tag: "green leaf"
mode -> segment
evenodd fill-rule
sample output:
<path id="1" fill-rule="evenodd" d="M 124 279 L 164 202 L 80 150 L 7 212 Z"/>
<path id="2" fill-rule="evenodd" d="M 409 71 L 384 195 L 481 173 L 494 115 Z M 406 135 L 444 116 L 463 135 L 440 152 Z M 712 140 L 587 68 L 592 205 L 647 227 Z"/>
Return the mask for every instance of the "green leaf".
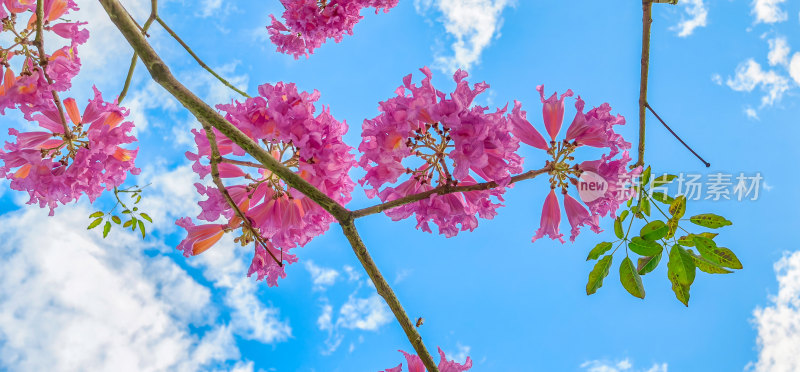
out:
<path id="1" fill-rule="evenodd" d="M 101 218 L 97 218 L 89 224 L 87 228 L 87 230 L 90 229 L 92 229 L 98 226 L 104 220 Z"/>
<path id="2" fill-rule="evenodd" d="M 628 248 L 632 251 L 636 253 L 641 256 L 653 256 L 659 254 L 663 250 L 662 246 L 658 242 L 646 240 L 641 237 L 633 237 L 629 243 Z"/>
<path id="3" fill-rule="evenodd" d="M 668 175 L 663 175 L 654 179 L 652 183 L 652 187 L 657 187 L 668 184 L 678 177 L 678 176 L 666 174 Z"/>
<path id="4" fill-rule="evenodd" d="M 148 222 L 153 223 L 153 222 L 150 216 L 145 213 L 140 213 L 140 217 L 148 221 Z"/>
<path id="5" fill-rule="evenodd" d="M 626 203 L 627 207 L 629 207 L 630 208 L 632 204 L 633 200 L 633 198 L 629 199 L 628 200 Z"/>
<path id="6" fill-rule="evenodd" d="M 734 272 L 724 268 L 706 259 L 690 250 L 687 251 L 691 254 L 694 259 L 696 267 L 700 270 L 706 273 L 713 274 L 726 274 Z"/>
<path id="7" fill-rule="evenodd" d="M 695 245 L 702 257 L 720 266 L 735 269 L 742 269 L 742 264 L 732 251 L 723 247 L 717 247 L 713 240 L 700 236 L 693 237 Z"/>
<path id="8" fill-rule="evenodd" d="M 668 270 L 668 277 L 672 285 L 672 289 L 675 294 L 677 299 L 683 303 L 687 308 L 690 295 L 690 285 L 684 284 L 680 282 L 676 273 Z"/>
<path id="9" fill-rule="evenodd" d="M 138 220 L 138 225 L 141 232 L 142 238 L 144 239 L 146 235 L 145 225 L 144 224 L 142 220 Z"/>
<path id="10" fill-rule="evenodd" d="M 692 255 L 678 245 L 674 245 L 670 251 L 668 266 L 668 277 L 672 284 L 672 289 L 676 296 L 684 305 L 688 307 L 689 295 L 690 287 L 696 275 L 696 269 L 695 262 Z"/>
<path id="11" fill-rule="evenodd" d="M 588 261 L 591 260 L 597 259 L 602 255 L 612 248 L 612 243 L 608 242 L 602 242 L 597 245 L 590 251 L 588 256 L 586 260 Z"/>
<path id="12" fill-rule="evenodd" d="M 622 239 L 624 238 L 624 234 L 621 222 L 619 218 L 616 218 L 614 224 L 614 228 L 615 234 L 617 238 Z"/>
<path id="13" fill-rule="evenodd" d="M 105 213 L 101 211 L 98 211 L 93 213 L 89 216 L 90 220 L 92 218 L 97 218 L 102 217 L 106 214 Z"/>
<path id="14" fill-rule="evenodd" d="M 134 217 L 132 217 L 131 222 L 131 231 L 135 231 L 138 225 L 138 219 Z"/>
<path id="15" fill-rule="evenodd" d="M 683 236 L 678 239 L 678 244 L 685 247 L 694 247 L 695 245 L 693 238 L 694 236 L 702 236 L 712 240 L 719 234 L 717 233 L 704 232 L 699 234 L 690 234 Z"/>
<path id="16" fill-rule="evenodd" d="M 641 278 L 637 272 L 630 258 L 626 257 L 620 266 L 620 281 L 624 288 L 632 295 L 637 298 L 644 299 L 645 293 Z"/>
<path id="17" fill-rule="evenodd" d="M 651 168 L 649 165 L 643 172 L 641 178 L 641 184 L 644 185 L 649 185 L 650 183 L 651 172 Z"/>
<path id="18" fill-rule="evenodd" d="M 651 206 L 650 202 L 648 198 L 643 198 L 640 203 L 640 208 L 641 212 L 648 216 L 650 216 L 651 212 Z"/>
<path id="19" fill-rule="evenodd" d="M 110 221 L 106 221 L 103 231 L 103 238 L 106 238 L 111 229 L 112 226 Z"/>
<path id="20" fill-rule="evenodd" d="M 668 239 L 673 238 L 677 229 L 679 224 L 679 220 L 673 217 L 667 221 L 668 232 L 666 236 L 664 236 Z"/>
<path id="21" fill-rule="evenodd" d="M 640 275 L 644 275 L 653 271 L 657 267 L 660 262 L 663 253 L 658 253 L 657 255 L 648 257 L 640 257 L 638 260 L 637 271 Z"/>
<path id="22" fill-rule="evenodd" d="M 684 195 L 681 195 L 674 199 L 669 208 L 669 212 L 675 219 L 679 219 L 683 217 L 685 213 L 686 209 L 686 199 Z"/>
<path id="23" fill-rule="evenodd" d="M 625 211 L 622 211 L 619 217 L 620 221 L 623 222 L 624 222 L 628 215 L 629 215 L 629 211 L 627 210 L 623 210 Z"/>
<path id="24" fill-rule="evenodd" d="M 668 272 L 673 273 L 679 282 L 685 285 L 691 285 L 695 278 L 696 272 L 696 268 L 693 257 L 684 249 L 679 245 L 675 244 L 671 249 L 669 253 Z"/>
<path id="25" fill-rule="evenodd" d="M 674 200 L 674 198 L 662 192 L 652 192 L 651 197 L 655 200 L 662 203 L 662 204 L 671 205 L 671 204 Z"/>
<path id="26" fill-rule="evenodd" d="M 606 255 L 596 263 L 589 275 L 586 290 L 587 295 L 593 294 L 602 286 L 604 278 L 608 275 L 609 271 L 612 261 L 612 255 Z"/>
<path id="27" fill-rule="evenodd" d="M 130 220 L 124 223 L 122 227 L 125 228 L 126 228 L 130 227 L 133 222 L 134 221 Z"/>
<path id="28" fill-rule="evenodd" d="M 725 226 L 732 225 L 732 222 L 724 218 L 724 217 L 713 214 L 700 214 L 690 218 L 690 221 L 695 224 L 701 226 L 714 229 L 719 228 Z"/>
<path id="29" fill-rule="evenodd" d="M 669 229 L 664 222 L 659 220 L 655 220 L 645 225 L 640 231 L 640 235 L 643 239 L 652 241 L 657 240 L 663 238 L 667 235 Z"/>
<path id="30" fill-rule="evenodd" d="M 117 224 L 120 224 L 121 222 L 121 220 L 119 216 L 117 216 L 115 215 L 111 217 L 112 221 Z"/>
<path id="31" fill-rule="evenodd" d="M 141 195 L 137 195 L 137 199 L 135 203 L 133 204 L 138 204 L 141 200 Z"/>

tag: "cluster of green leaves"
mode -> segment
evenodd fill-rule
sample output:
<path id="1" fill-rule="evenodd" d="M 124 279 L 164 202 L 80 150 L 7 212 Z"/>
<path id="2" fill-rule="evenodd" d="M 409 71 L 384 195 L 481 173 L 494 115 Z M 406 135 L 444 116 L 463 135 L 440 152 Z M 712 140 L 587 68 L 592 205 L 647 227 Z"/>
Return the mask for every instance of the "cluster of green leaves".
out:
<path id="1" fill-rule="evenodd" d="M 667 274 L 677 299 L 688 307 L 690 287 L 694 281 L 697 270 L 711 274 L 726 274 L 742 268 L 742 264 L 730 249 L 718 246 L 714 239 L 719 234 L 710 232 L 690 232 L 684 227 L 686 222 L 709 229 L 716 229 L 733 224 L 725 218 L 711 213 L 700 214 L 685 218 L 686 206 L 686 199 L 683 195 L 671 196 L 664 192 L 649 192 L 655 188 L 667 185 L 678 177 L 671 175 L 665 175 L 655 178 L 651 177 L 651 170 L 649 166 L 643 173 L 639 183 L 634 186 L 637 192 L 627 203 L 627 209 L 623 210 L 614 222 L 614 232 L 618 240 L 611 242 L 602 242 L 590 251 L 587 260 L 598 260 L 590 273 L 586 289 L 587 295 L 593 294 L 600 288 L 612 265 L 612 257 L 621 246 L 625 245 L 625 257 L 619 267 L 620 283 L 631 295 L 643 299 L 645 295 L 642 276 L 654 271 L 662 260 L 662 255 L 667 254 Z M 637 234 L 631 232 L 633 225 L 638 219 L 642 225 Z M 631 257 L 631 252 L 639 256 L 635 265 Z M 653 206 L 660 215 L 653 214 Z M 659 204 L 663 204 L 667 212 L 663 210 Z"/>
<path id="2" fill-rule="evenodd" d="M 145 221 L 152 223 L 152 219 L 148 214 L 141 212 L 137 206 L 142 198 L 142 189 L 135 186 L 125 189 L 114 189 L 114 195 L 116 199 L 116 204 L 109 212 L 99 211 L 93 213 L 88 217 L 92 220 L 86 229 L 93 229 L 103 224 L 103 238 L 106 238 L 110 232 L 114 224 L 119 225 L 123 228 L 133 231 L 139 230 L 143 240 L 146 236 L 146 230 Z M 128 194 L 129 202 L 133 207 L 129 208 L 127 204 L 120 199 L 120 194 Z M 122 207 L 122 211 L 118 214 L 115 213 L 118 207 Z"/>

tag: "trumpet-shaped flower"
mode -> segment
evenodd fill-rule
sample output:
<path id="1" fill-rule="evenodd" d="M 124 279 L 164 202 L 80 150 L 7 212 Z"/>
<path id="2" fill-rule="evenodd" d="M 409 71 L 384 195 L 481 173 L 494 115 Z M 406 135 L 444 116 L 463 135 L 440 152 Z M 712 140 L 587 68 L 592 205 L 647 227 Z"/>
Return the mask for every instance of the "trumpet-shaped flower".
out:
<path id="1" fill-rule="evenodd" d="M 464 372 L 472 368 L 472 362 L 471 357 L 467 356 L 465 363 L 461 364 L 451 360 L 447 360 L 444 352 L 439 347 L 438 349 L 440 360 L 438 366 L 437 366 L 440 372 Z M 407 353 L 401 350 L 397 350 L 402 353 L 406 359 L 408 368 L 408 372 L 426 372 L 426 369 L 419 356 Z M 396 367 L 385 370 L 384 372 L 403 372 L 402 363 Z"/>
<path id="2" fill-rule="evenodd" d="M 319 48 L 327 39 L 332 38 L 338 43 L 342 40 L 345 34 L 353 34 L 353 27 L 363 18 L 360 14 L 361 10 L 368 7 L 375 8 L 376 14 L 381 10 L 387 12 L 397 4 L 399 0 L 280 0 L 284 7 L 283 22 L 278 21 L 274 16 L 270 15 L 271 23 L 267 28 L 272 42 L 276 45 L 279 52 L 293 55 L 296 59 L 303 55 L 313 54 L 314 49 Z"/>
<path id="3" fill-rule="evenodd" d="M 366 191 L 369 197 L 377 196 L 384 202 L 427 191 L 439 186 L 464 186 L 478 183 L 476 177 L 485 181 L 493 181 L 502 186 L 508 185 L 512 175 L 521 172 L 522 158 L 515 153 L 519 145 L 517 139 L 510 135 L 513 124 L 505 108 L 490 112 L 484 107 L 473 105 L 474 98 L 489 88 L 486 83 L 471 85 L 465 80 L 467 73 L 460 70 L 455 73 L 456 89 L 448 96 L 431 85 L 432 74 L 427 67 L 421 70 L 425 76 L 420 85 L 412 84 L 412 75 L 403 78 L 403 85 L 396 90 L 397 96 L 379 104 L 380 116 L 363 122 L 362 141 L 358 149 L 364 154 L 358 162 L 367 173 L 359 182 L 372 187 Z M 487 191 L 474 191 L 442 195 L 432 194 L 429 198 L 385 211 L 394 221 L 416 215 L 418 228 L 430 232 L 429 221 L 439 226 L 439 232 L 449 237 L 465 230 L 473 230 L 477 225 L 476 215 L 491 219 L 500 205 L 492 200 L 501 200 L 504 188 L 500 187 Z M 404 174 L 410 177 L 396 186 L 386 186 L 399 181 Z M 521 114 L 515 111 L 511 116 Z"/>
<path id="4" fill-rule="evenodd" d="M 134 166 L 137 150 L 130 150 L 120 147 L 133 142 L 137 139 L 129 134 L 133 127 L 133 122 L 122 122 L 129 112 L 116 104 L 103 101 L 101 93 L 95 88 L 95 95 L 81 114 L 74 99 L 69 98 L 64 100 L 66 122 L 61 122 L 61 115 L 55 107 L 44 111 L 34 117 L 43 130 L 23 133 L 11 128 L 8 133 L 17 139 L 13 142 L 6 142 L 4 150 L 0 150 L 0 160 L 4 163 L 0 168 L 0 174 L 11 181 L 11 189 L 28 192 L 30 197 L 28 204 L 39 203 L 41 207 L 49 206 L 52 213 L 59 203 L 65 204 L 86 195 L 92 202 L 105 191 L 121 185 L 125 180 L 127 173 L 138 174 L 139 170 Z M 71 130 L 65 135 L 64 126 Z"/>
<path id="5" fill-rule="evenodd" d="M 294 84 L 282 83 L 259 86 L 259 96 L 236 102 L 217 106 L 231 123 L 258 143 L 278 161 L 337 202 L 343 204 L 348 203 L 354 184 L 348 173 L 355 163 L 350 147 L 344 143 L 342 137 L 347 131 L 347 124 L 334 119 L 326 106 L 318 115 L 314 106 L 319 97 L 319 92 L 298 92 Z M 244 244 L 262 239 L 268 247 L 257 244 L 250 272 L 258 274 L 258 280 L 265 279 L 269 286 L 277 285 L 277 279 L 285 276 L 284 265 L 280 265 L 267 253 L 271 253 L 285 264 L 296 262 L 295 256 L 288 253 L 289 249 L 307 244 L 310 240 L 326 231 L 335 218 L 305 195 L 287 185 L 283 180 L 261 165 L 239 158 L 247 154 L 229 139 L 214 129 L 222 162 L 218 164 L 219 176 L 227 182 L 226 190 L 260 238 L 253 237 L 253 231 L 244 231 L 239 241 Z M 208 198 L 198 203 L 203 211 L 197 218 L 211 222 L 224 217 L 232 229 L 245 226 L 217 188 L 196 185 L 198 192 Z M 194 130 L 197 153 L 187 152 L 186 157 L 194 162 L 193 169 L 204 179 L 210 172 L 211 146 L 204 132 Z"/>

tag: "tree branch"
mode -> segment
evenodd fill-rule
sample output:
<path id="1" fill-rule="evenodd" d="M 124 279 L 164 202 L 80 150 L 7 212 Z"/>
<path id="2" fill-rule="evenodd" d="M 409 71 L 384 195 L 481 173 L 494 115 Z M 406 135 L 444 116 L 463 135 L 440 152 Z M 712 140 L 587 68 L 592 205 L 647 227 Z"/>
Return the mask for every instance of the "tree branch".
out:
<path id="1" fill-rule="evenodd" d="M 209 141 L 211 152 L 211 159 L 210 163 L 212 180 L 229 205 L 237 216 L 242 222 L 243 228 L 249 230 L 258 244 L 262 246 L 271 257 L 279 266 L 283 266 L 282 258 L 278 259 L 270 250 L 262 238 L 260 234 L 252 225 L 250 220 L 240 209 L 231 196 L 221 179 L 218 165 L 220 161 L 221 157 L 216 140 L 216 136 L 213 132 L 212 127 L 207 123 L 203 122 L 202 125 Z"/>
<path id="2" fill-rule="evenodd" d="M 639 133 L 638 156 L 638 162 L 632 166 L 635 167 L 644 165 L 645 139 L 646 115 L 647 92 L 648 84 L 651 27 L 652 21 L 652 4 L 651 0 L 643 0 L 642 4 L 643 14 L 643 20 L 641 64 L 640 89 L 639 102 Z"/>
<path id="3" fill-rule="evenodd" d="M 443 195 L 458 192 L 464 192 L 493 189 L 499 186 L 495 181 L 463 186 L 441 186 L 425 192 L 414 194 L 370 207 L 353 211 L 353 218 L 359 218 L 378 213 L 407 204 L 426 199 L 434 194 Z M 545 167 L 537 170 L 532 170 L 513 177 L 510 183 L 514 183 L 533 178 L 541 174 L 546 173 L 552 170 L 552 166 L 549 165 Z"/>
<path id="4" fill-rule="evenodd" d="M 134 21 L 127 15 L 118 0 L 99 0 L 112 21 L 140 57 L 154 80 L 161 85 L 183 105 L 202 123 L 206 123 L 214 127 L 288 184 L 308 197 L 334 216 L 340 223 L 344 232 L 376 288 L 390 307 L 414 348 L 429 372 L 438 372 L 438 368 L 422 343 L 421 337 L 411 323 L 396 296 L 381 275 L 368 253 L 356 230 L 351 212 L 280 163 L 261 147 L 180 83 L 170 72 L 166 65 L 152 48 L 137 27 Z"/>
<path id="5" fill-rule="evenodd" d="M 201 122 L 206 122 L 221 132 L 268 169 L 284 180 L 291 187 L 296 189 L 314 201 L 339 220 L 348 219 L 350 214 L 348 210 L 276 160 L 266 151 L 183 85 L 173 76 L 167 66 L 149 44 L 134 22 L 125 12 L 118 0 L 99 0 L 108 14 L 111 20 L 120 31 L 145 65 L 153 79 L 171 94 Z"/>
<path id="6" fill-rule="evenodd" d="M 340 223 L 343 233 L 348 239 L 356 255 L 372 281 L 377 291 L 384 299 L 394 314 L 398 322 L 401 326 L 416 352 L 429 372 L 438 372 L 438 368 L 422 342 L 422 339 L 416 328 L 407 315 L 401 304 L 375 264 L 360 237 L 352 219 Z"/>

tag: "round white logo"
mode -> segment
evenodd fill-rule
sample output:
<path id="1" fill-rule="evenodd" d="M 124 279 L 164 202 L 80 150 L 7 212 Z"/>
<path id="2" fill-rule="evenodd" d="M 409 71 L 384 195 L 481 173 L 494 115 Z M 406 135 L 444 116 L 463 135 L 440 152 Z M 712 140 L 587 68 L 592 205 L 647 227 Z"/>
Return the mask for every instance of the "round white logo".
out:
<path id="1" fill-rule="evenodd" d="M 608 190 L 608 184 L 603 177 L 593 172 L 585 171 L 581 175 L 577 186 L 579 193 L 579 195 L 583 202 L 588 203 L 593 201 L 605 195 Z"/>

